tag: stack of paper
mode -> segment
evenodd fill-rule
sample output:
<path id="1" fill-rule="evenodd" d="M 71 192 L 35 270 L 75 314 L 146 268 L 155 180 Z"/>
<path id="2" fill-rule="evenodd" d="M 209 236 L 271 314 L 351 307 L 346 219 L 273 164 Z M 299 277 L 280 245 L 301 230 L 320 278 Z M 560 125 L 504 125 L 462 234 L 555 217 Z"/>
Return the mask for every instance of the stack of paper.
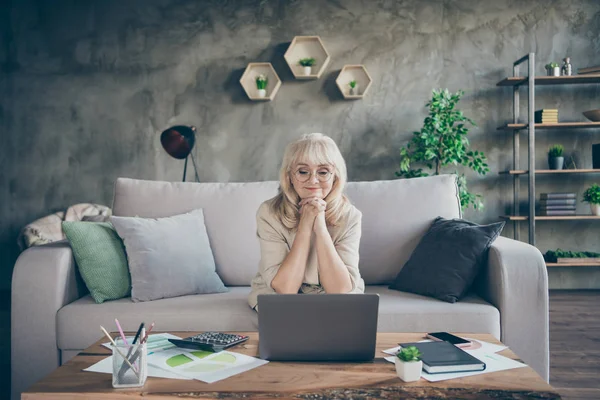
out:
<path id="1" fill-rule="evenodd" d="M 517 368 L 525 367 L 526 365 L 506 357 L 500 355 L 496 353 L 508 347 L 493 344 L 473 339 L 464 338 L 482 346 L 475 349 L 462 349 L 482 361 L 486 364 L 486 369 L 482 371 L 429 374 L 424 371 L 421 372 L 421 376 L 428 381 L 434 382 L 470 376 L 499 371 Z M 392 355 L 391 357 L 385 357 L 386 360 L 395 364 L 396 353 L 401 349 L 401 345 L 384 351 L 384 353 Z"/>
<path id="2" fill-rule="evenodd" d="M 204 351 L 197 351 L 179 348 L 169 342 L 168 338 L 180 338 L 167 333 L 148 336 L 148 376 L 175 379 L 198 380 L 208 383 L 212 383 L 266 364 L 269 361 L 237 353 L 226 351 L 215 353 Z M 83 370 L 88 372 L 112 373 L 112 355 Z M 103 345 L 110 348 L 110 342 Z M 127 338 L 129 342 L 134 338 Z"/>

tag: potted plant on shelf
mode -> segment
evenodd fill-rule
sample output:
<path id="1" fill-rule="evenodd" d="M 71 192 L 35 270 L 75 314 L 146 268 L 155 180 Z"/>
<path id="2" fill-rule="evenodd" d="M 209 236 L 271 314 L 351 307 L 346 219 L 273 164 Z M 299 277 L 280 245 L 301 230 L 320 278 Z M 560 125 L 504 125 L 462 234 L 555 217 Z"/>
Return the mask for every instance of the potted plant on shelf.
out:
<path id="1" fill-rule="evenodd" d="M 399 378 L 406 382 L 418 381 L 420 379 L 422 367 L 422 362 L 420 358 L 422 354 L 415 346 L 410 346 L 403 348 L 396 354 L 395 363 L 396 371 Z"/>
<path id="2" fill-rule="evenodd" d="M 548 77 L 549 76 L 560 76 L 560 68 L 558 63 L 554 62 L 549 62 L 551 63 L 546 64 L 545 68 L 546 68 Z"/>
<path id="3" fill-rule="evenodd" d="M 315 58 L 309 57 L 307 58 L 303 58 L 299 60 L 299 64 L 303 67 L 304 75 L 308 76 L 311 75 L 312 71 L 312 66 L 314 66 L 316 62 Z"/>
<path id="4" fill-rule="evenodd" d="M 583 201 L 590 203 L 591 213 L 596 216 L 600 216 L 600 187 L 595 182 L 592 186 L 585 190 L 583 194 Z"/>
<path id="5" fill-rule="evenodd" d="M 349 88 L 350 86 L 349 94 L 352 95 L 358 95 L 358 85 L 356 80 L 353 80 L 349 82 Z"/>
<path id="6" fill-rule="evenodd" d="M 564 148 L 562 145 L 558 144 L 551 146 L 548 152 L 548 158 L 549 168 L 552 170 L 562 170 L 564 165 L 564 158 L 563 154 Z"/>
<path id="7" fill-rule="evenodd" d="M 256 83 L 259 97 L 262 98 L 266 97 L 266 89 L 268 82 L 268 78 L 263 74 L 259 74 L 256 78 Z"/>

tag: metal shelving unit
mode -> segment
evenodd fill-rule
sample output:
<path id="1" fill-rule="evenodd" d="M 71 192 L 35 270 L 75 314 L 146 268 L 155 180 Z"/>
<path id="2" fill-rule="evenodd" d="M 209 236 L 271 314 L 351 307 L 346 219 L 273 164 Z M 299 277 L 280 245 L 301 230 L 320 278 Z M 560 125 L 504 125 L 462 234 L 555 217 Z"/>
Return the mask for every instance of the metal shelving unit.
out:
<path id="1" fill-rule="evenodd" d="M 496 128 L 500 130 L 513 132 L 513 168 L 508 171 L 503 171 L 499 173 L 511 176 L 513 180 L 513 214 L 500 217 L 513 222 L 514 239 L 520 240 L 520 222 L 528 222 L 528 242 L 535 247 L 535 237 L 536 221 L 553 220 L 593 220 L 600 219 L 600 217 L 591 215 L 545 216 L 535 216 L 535 189 L 536 175 L 596 173 L 600 173 L 600 169 L 546 170 L 535 170 L 535 137 L 537 129 L 579 129 L 600 128 L 600 122 L 567 122 L 551 124 L 545 124 L 535 123 L 535 85 L 555 85 L 600 83 L 600 74 L 551 77 L 553 76 L 535 76 L 535 53 L 530 53 L 513 63 L 513 76 L 504 79 L 496 85 L 513 87 L 513 122 Z M 520 179 L 521 175 L 527 175 L 528 205 L 527 215 L 519 215 Z M 520 98 L 519 87 L 527 85 L 528 101 L 526 123 L 520 122 Z M 522 167 L 520 157 L 520 140 L 521 131 L 527 131 L 527 164 Z M 546 263 L 548 267 L 555 266 L 564 266 L 587 265 L 600 266 L 600 264 L 579 264 L 575 263 L 569 264 Z M 527 76 L 519 76 L 520 67 L 527 62 Z"/>

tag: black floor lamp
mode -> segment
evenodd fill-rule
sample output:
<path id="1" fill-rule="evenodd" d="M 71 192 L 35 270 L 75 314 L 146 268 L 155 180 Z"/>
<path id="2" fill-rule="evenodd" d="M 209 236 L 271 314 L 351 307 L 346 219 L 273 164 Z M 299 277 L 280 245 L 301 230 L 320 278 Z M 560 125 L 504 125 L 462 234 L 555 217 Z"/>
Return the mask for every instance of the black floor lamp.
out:
<path id="1" fill-rule="evenodd" d="M 196 128 L 193 126 L 174 126 L 163 131 L 160 138 L 162 146 L 168 154 L 177 159 L 185 159 L 183 177 L 182 181 L 185 182 L 186 179 L 188 156 L 191 157 L 194 169 L 196 182 L 199 182 L 196 163 L 192 152 L 195 142 L 195 136 Z"/>

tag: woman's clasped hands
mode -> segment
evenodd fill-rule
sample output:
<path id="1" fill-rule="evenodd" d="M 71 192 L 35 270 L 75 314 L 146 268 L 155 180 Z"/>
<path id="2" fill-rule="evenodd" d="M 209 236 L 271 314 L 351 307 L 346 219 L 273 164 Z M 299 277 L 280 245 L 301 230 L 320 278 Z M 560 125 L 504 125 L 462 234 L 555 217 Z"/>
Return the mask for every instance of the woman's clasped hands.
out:
<path id="1" fill-rule="evenodd" d="M 325 213 L 327 205 L 326 201 L 320 198 L 314 197 L 303 198 L 299 203 L 300 211 L 300 225 L 308 229 L 315 230 L 326 227 Z"/>

